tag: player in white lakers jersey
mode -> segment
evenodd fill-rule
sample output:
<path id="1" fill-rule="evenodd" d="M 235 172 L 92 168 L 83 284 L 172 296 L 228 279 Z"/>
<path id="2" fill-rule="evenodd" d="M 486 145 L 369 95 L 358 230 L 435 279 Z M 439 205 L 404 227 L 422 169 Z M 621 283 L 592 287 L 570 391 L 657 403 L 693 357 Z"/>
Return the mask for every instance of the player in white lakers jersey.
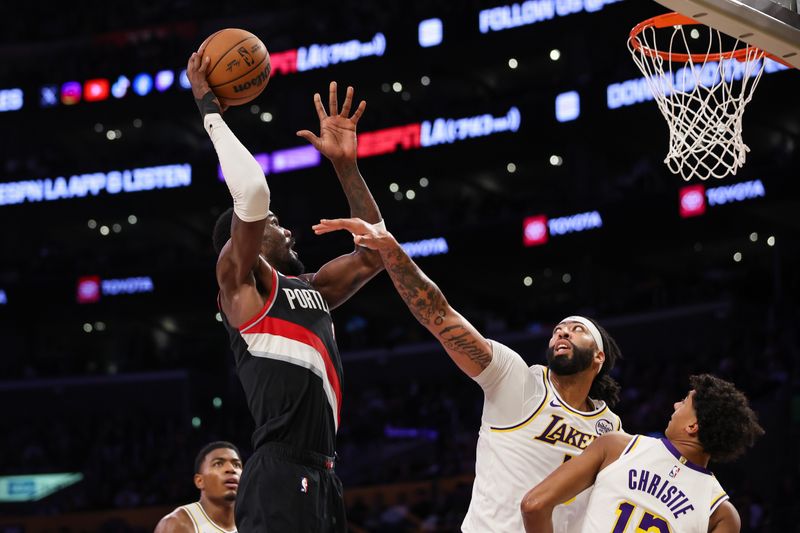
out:
<path id="1" fill-rule="evenodd" d="M 682 401 L 676 403 L 663 439 L 620 433 L 608 435 L 596 440 L 580 457 L 560 467 L 526 495 L 521 505 L 527 533 L 553 531 L 555 519 L 553 509 L 556 504 L 579 493 L 594 483 L 583 527 L 583 533 L 621 533 L 643 531 L 658 533 L 730 533 L 740 531 L 740 517 L 719 482 L 707 468 L 709 460 L 724 461 L 739 457 L 763 432 L 744 395 L 730 383 L 709 375 L 690 377 L 692 389 Z"/>
<path id="2" fill-rule="evenodd" d="M 200 450 L 195 461 L 194 484 L 200 491 L 200 501 L 178 507 L 159 521 L 154 533 L 236 533 L 236 526 L 234 520 L 234 507 L 240 478 L 242 471 L 242 463 L 237 447 L 229 442 L 219 441 L 210 443 Z"/>
<path id="3" fill-rule="evenodd" d="M 317 234 L 344 228 L 355 235 L 356 243 L 380 251 L 386 269 L 399 293 L 417 319 L 436 336 L 458 367 L 482 387 L 485 397 L 476 455 L 476 474 L 470 506 L 462 526 L 462 532 L 520 533 L 524 529 L 518 505 L 526 491 L 564 462 L 579 454 L 600 435 L 620 429 L 620 420 L 608 407 L 617 400 L 619 387 L 608 375 L 620 351 L 613 339 L 592 320 L 577 316 L 565 318 L 554 328 L 547 352 L 548 367 L 538 365 L 528 366 L 519 354 L 499 343 L 486 339 L 463 317 L 450 306 L 438 287 L 416 266 L 388 232 L 358 219 L 322 221 L 315 228 Z M 588 492 L 557 509 L 559 532 L 579 532 L 586 507 Z"/>

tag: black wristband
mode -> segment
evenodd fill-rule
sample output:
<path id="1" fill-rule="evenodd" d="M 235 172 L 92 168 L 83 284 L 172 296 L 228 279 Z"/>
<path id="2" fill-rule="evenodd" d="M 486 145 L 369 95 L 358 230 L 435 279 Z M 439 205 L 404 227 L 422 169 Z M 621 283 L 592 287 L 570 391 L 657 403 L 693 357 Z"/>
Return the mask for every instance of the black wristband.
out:
<path id="1" fill-rule="evenodd" d="M 216 96 L 210 89 L 209 91 L 205 93 L 201 99 L 194 99 L 197 105 L 200 113 L 203 118 L 208 114 L 216 113 L 221 114 L 222 112 Z"/>

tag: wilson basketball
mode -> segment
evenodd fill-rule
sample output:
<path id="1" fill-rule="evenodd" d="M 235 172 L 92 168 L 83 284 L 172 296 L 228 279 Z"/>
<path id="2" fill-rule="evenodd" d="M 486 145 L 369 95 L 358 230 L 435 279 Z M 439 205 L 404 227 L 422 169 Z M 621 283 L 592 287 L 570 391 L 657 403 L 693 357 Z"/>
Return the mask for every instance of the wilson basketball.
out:
<path id="1" fill-rule="evenodd" d="M 207 38 L 201 45 L 197 52 L 203 57 L 208 56 L 210 60 L 206 73 L 209 85 L 222 104 L 233 106 L 245 104 L 258 96 L 265 88 L 269 80 L 271 69 L 270 57 L 265 46 L 260 39 L 251 33 L 241 29 L 230 28 L 218 31 Z"/>

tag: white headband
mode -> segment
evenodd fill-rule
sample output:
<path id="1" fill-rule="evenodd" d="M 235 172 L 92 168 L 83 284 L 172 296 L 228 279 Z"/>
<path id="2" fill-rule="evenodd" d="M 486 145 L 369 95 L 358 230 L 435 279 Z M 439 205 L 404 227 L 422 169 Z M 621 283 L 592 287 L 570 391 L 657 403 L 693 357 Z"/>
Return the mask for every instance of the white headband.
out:
<path id="1" fill-rule="evenodd" d="M 602 337 L 598 328 L 588 319 L 584 317 L 580 316 L 569 316 L 561 321 L 560 323 L 569 322 L 577 322 L 586 327 L 596 343 L 600 351 L 604 351 L 604 346 L 603 342 Z"/>

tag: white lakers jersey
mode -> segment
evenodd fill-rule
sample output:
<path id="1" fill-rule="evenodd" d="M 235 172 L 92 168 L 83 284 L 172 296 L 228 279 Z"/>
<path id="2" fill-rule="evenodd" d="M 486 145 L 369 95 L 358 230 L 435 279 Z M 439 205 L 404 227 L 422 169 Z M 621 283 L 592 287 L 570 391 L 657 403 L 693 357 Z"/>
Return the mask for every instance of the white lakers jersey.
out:
<path id="1" fill-rule="evenodd" d="M 602 402 L 594 401 L 595 409 L 589 412 L 577 411 L 561 400 L 550 380 L 548 369 L 540 365 L 528 367 L 520 355 L 502 344 L 492 341 L 493 360 L 482 373 L 473 379 L 484 389 L 485 398 L 476 456 L 476 475 L 469 509 L 462 525 L 462 531 L 481 533 L 523 532 L 520 504 L 523 496 L 566 460 L 580 453 L 599 435 L 620 429 L 620 419 Z M 553 517 L 554 531 L 560 533 L 579 532 L 588 499 L 588 489 L 572 501 L 556 507 Z"/>
<path id="2" fill-rule="evenodd" d="M 199 501 L 191 504 L 178 507 L 184 510 L 189 516 L 195 528 L 195 533 L 237 533 L 236 529 L 232 530 L 226 530 L 214 523 L 206 513 Z"/>
<path id="3" fill-rule="evenodd" d="M 685 459 L 669 440 L 636 435 L 630 442 L 617 460 L 610 464 L 597 475 L 584 524 L 583 533 L 618 533 L 642 531 L 659 532 L 706 533 L 711 515 L 728 497 L 714 476 L 708 470 Z"/>

